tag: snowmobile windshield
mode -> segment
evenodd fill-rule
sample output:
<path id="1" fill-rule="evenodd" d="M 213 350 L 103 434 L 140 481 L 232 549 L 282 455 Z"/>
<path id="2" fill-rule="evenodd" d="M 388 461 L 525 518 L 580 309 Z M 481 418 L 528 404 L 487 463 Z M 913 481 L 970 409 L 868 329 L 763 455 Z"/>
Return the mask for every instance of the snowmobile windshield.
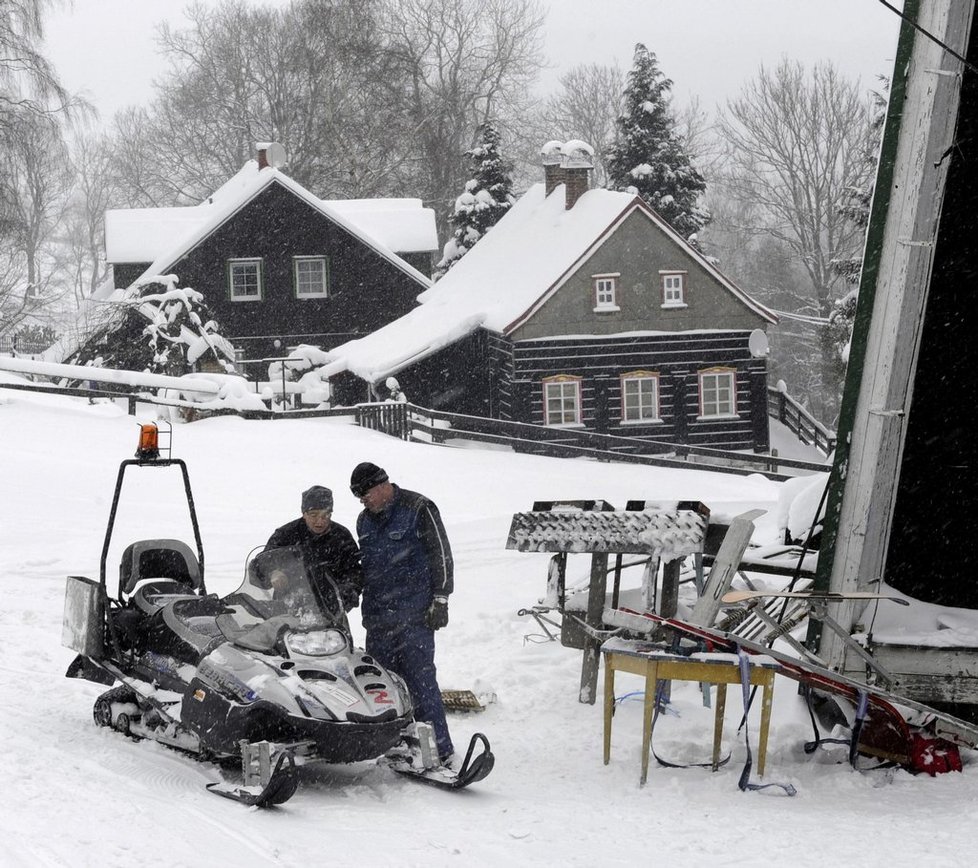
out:
<path id="1" fill-rule="evenodd" d="M 231 611 L 218 618 L 218 625 L 225 637 L 234 643 L 258 650 L 271 650 L 280 637 L 289 630 L 309 631 L 335 626 L 338 622 L 337 613 L 324 604 L 323 596 L 311 579 L 298 546 L 266 550 L 254 557 L 249 564 L 242 585 L 222 601 Z"/>

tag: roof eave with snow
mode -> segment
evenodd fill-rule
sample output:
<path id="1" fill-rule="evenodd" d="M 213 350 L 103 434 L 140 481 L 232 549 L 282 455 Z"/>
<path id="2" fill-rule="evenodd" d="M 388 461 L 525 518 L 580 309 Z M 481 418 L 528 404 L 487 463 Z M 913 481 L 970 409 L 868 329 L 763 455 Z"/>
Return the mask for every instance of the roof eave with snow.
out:
<path id="1" fill-rule="evenodd" d="M 379 233 L 398 240 L 403 252 L 426 252 L 437 248 L 434 215 L 431 209 L 420 208 L 420 200 L 378 200 L 381 204 L 372 209 L 367 206 L 355 207 L 349 202 L 340 201 L 338 208 L 316 197 L 288 176 L 271 166 L 258 170 L 256 161 L 249 161 L 247 165 L 220 188 L 204 204 L 182 208 L 150 209 L 114 209 L 106 212 L 106 249 L 108 262 L 121 264 L 152 262 L 142 276 L 164 273 L 274 183 L 278 183 L 314 209 L 341 227 L 425 288 L 431 285 L 430 279 L 401 258 L 393 249 L 364 228 L 365 223 Z M 412 227 L 408 233 L 395 234 L 396 227 L 409 222 Z M 179 239 L 163 248 L 156 240 L 174 238 Z M 404 219 L 406 214 L 411 214 L 411 222 Z"/>

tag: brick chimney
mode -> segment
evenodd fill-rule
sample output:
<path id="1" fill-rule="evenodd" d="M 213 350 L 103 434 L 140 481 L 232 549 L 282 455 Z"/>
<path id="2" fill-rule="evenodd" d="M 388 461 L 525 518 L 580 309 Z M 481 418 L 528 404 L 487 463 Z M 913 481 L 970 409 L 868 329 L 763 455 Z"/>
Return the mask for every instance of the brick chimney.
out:
<path id="1" fill-rule="evenodd" d="M 257 162 L 259 171 L 268 167 L 279 168 L 286 164 L 287 156 L 285 149 L 280 143 L 273 141 L 268 142 L 257 142 L 255 146 L 257 153 Z"/>
<path id="2" fill-rule="evenodd" d="M 572 140 L 565 143 L 554 141 L 547 142 L 540 150 L 541 158 L 544 167 L 545 195 L 549 196 L 559 184 L 563 184 L 565 188 L 565 207 L 568 211 L 589 188 L 589 180 L 588 173 L 593 169 L 593 148 L 585 142 L 578 140 Z"/>
<path id="3" fill-rule="evenodd" d="M 563 146 L 561 142 L 552 140 L 543 145 L 540 152 L 542 164 L 544 168 L 545 196 L 549 196 L 559 184 L 564 183 L 564 175 L 562 167 L 563 155 L 561 150 Z"/>
<path id="4" fill-rule="evenodd" d="M 593 168 L 593 147 L 580 140 L 572 140 L 564 143 L 562 149 L 563 157 L 562 166 L 564 178 L 566 199 L 566 209 L 570 210 L 582 195 L 589 190 L 589 173 Z"/>

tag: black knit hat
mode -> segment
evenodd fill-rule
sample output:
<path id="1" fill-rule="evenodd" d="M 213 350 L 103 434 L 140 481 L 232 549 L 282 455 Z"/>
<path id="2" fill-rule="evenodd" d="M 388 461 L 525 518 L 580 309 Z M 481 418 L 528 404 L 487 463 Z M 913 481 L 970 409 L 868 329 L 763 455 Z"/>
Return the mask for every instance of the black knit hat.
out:
<path id="1" fill-rule="evenodd" d="M 331 490 L 322 486 L 314 485 L 302 493 L 301 506 L 302 512 L 321 509 L 333 511 L 333 496 Z"/>
<path id="2" fill-rule="evenodd" d="M 387 473 L 381 468 L 371 462 L 363 462 L 356 466 L 351 475 L 351 492 L 358 498 L 363 496 L 373 487 L 389 480 Z"/>

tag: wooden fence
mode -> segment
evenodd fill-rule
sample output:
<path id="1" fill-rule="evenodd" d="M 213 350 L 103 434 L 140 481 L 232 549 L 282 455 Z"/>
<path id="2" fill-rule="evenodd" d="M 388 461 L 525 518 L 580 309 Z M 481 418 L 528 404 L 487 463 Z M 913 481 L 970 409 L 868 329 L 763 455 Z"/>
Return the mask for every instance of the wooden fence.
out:
<path id="1" fill-rule="evenodd" d="M 819 422 L 800 404 L 784 391 L 768 387 L 768 415 L 782 423 L 798 437 L 801 442 L 815 447 L 827 456 L 834 451 L 836 442 L 836 433 L 827 428 Z"/>
<path id="2" fill-rule="evenodd" d="M 699 468 L 719 472 L 744 475 L 758 473 L 773 479 L 784 479 L 799 472 L 815 472 L 828 470 L 825 464 L 787 459 L 776 456 L 755 454 L 596 433 L 583 430 L 556 428 L 432 410 L 405 403 L 388 402 L 327 409 L 289 410 L 206 410 L 209 415 L 236 414 L 249 419 L 286 419 L 348 416 L 357 425 L 402 439 L 441 444 L 449 446 L 473 442 L 507 446 L 517 452 L 558 457 L 585 457 L 601 461 L 624 462 L 675 468 Z M 191 401 L 161 399 L 133 390 L 70 389 L 52 385 L 0 383 L 0 388 L 62 394 L 92 399 L 107 398 L 126 401 L 130 415 L 135 415 L 137 403 L 185 408 L 189 413 L 202 408 Z M 787 413 L 788 418 L 811 420 L 811 416 Z M 818 426 L 824 443 L 830 433 Z"/>
<path id="3" fill-rule="evenodd" d="M 700 467 L 714 471 L 745 475 L 757 472 L 775 480 L 789 477 L 782 470 L 816 472 L 828 469 L 825 464 L 695 446 L 663 443 L 650 440 L 528 424 L 432 410 L 409 404 L 369 404 L 356 407 L 358 424 L 401 438 L 447 445 L 475 442 L 507 446 L 517 452 L 562 457 L 586 457 L 601 460 L 680 468 Z"/>

